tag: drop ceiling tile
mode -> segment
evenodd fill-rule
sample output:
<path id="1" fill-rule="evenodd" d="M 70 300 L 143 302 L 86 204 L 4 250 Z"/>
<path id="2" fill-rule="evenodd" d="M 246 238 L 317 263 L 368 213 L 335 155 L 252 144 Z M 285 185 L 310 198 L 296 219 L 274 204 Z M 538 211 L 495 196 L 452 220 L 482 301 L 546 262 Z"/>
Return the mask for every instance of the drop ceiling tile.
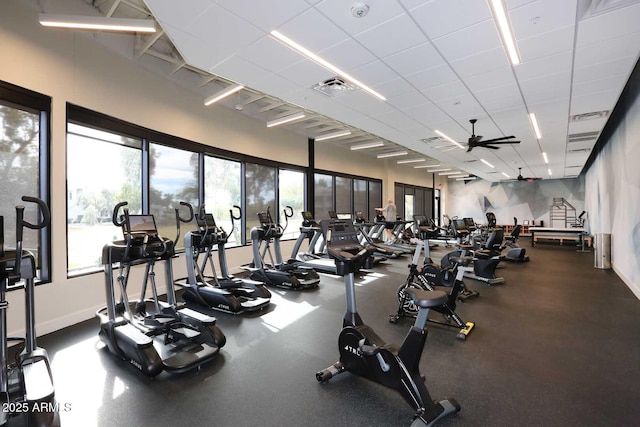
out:
<path id="1" fill-rule="evenodd" d="M 488 50 L 451 62 L 450 65 L 460 77 L 472 76 L 485 73 L 488 74 L 493 71 L 502 69 L 510 66 L 504 50 L 501 46 L 496 48 Z"/>
<path id="2" fill-rule="evenodd" d="M 572 94 L 574 96 L 578 96 L 601 93 L 603 92 L 608 95 L 610 93 L 621 93 L 627 80 L 626 75 L 614 75 L 607 78 L 587 81 L 582 83 L 574 84 Z"/>
<path id="3" fill-rule="evenodd" d="M 506 66 L 490 72 L 487 72 L 467 77 L 462 79 L 467 86 L 472 92 L 481 91 L 497 87 L 505 86 L 511 84 L 515 85 L 516 83 L 511 67 Z"/>
<path id="4" fill-rule="evenodd" d="M 520 81 L 520 86 L 523 94 L 528 100 L 528 95 L 538 92 L 545 92 L 550 91 L 556 93 L 556 98 L 568 95 L 571 82 L 571 75 L 570 70 L 566 72 L 561 72 L 528 80 Z"/>
<path id="5" fill-rule="evenodd" d="M 168 24 L 176 28 L 188 28 L 195 19 L 212 5 L 210 0 L 191 0 L 188 7 L 176 8 L 172 3 L 162 0 L 146 0 L 145 2 L 154 16 L 161 24 L 164 29 L 164 24 Z"/>
<path id="6" fill-rule="evenodd" d="M 637 3 L 632 5 L 586 19 L 581 20 L 578 26 L 577 46 L 581 47 L 600 42 L 621 37 L 638 31 L 638 23 L 640 20 L 640 4 Z"/>
<path id="7" fill-rule="evenodd" d="M 424 4 L 424 0 L 400 0 L 400 2 L 407 10 L 411 10 L 415 8 Z"/>
<path id="8" fill-rule="evenodd" d="M 416 106 L 423 105 L 428 101 L 426 97 L 421 93 L 416 91 L 412 91 L 398 96 L 389 96 L 387 102 L 391 105 L 397 108 L 402 111 L 409 109 L 411 109 Z"/>
<path id="9" fill-rule="evenodd" d="M 398 53 L 383 58 L 383 61 L 390 67 L 400 74 L 404 75 L 414 73 L 418 71 L 432 68 L 445 64 L 444 60 L 435 49 L 431 43 L 423 43 Z"/>
<path id="10" fill-rule="evenodd" d="M 474 94 L 478 101 L 484 106 L 491 105 L 491 110 L 496 111 L 497 108 L 504 109 L 509 107 L 500 107 L 497 105 L 510 106 L 513 108 L 524 103 L 518 87 L 515 83 L 509 85 L 494 87 L 479 91 L 474 91 Z"/>
<path id="11" fill-rule="evenodd" d="M 462 29 L 476 24 L 482 21 L 491 19 L 490 10 L 485 1 L 451 0 L 445 1 L 430 1 L 419 7 L 412 9 L 411 13 L 425 33 L 432 39 L 456 32 Z"/>
<path id="12" fill-rule="evenodd" d="M 335 76 L 335 74 L 314 62 L 310 60 L 303 60 L 279 71 L 278 74 L 290 81 L 308 89 L 315 84 L 326 80 Z"/>
<path id="13" fill-rule="evenodd" d="M 458 97 L 458 96 L 469 95 L 469 91 L 463 83 L 458 80 L 444 84 L 427 88 L 420 91 L 425 95 L 432 101 L 438 103 L 440 100 Z"/>
<path id="14" fill-rule="evenodd" d="M 369 0 L 365 3 L 369 6 L 368 14 L 362 18 L 355 18 L 351 12 L 352 7 L 359 3 L 341 0 L 324 0 L 316 6 L 317 9 L 347 33 L 353 36 L 392 19 L 404 13 L 404 9 L 395 1 L 383 0 Z"/>
<path id="15" fill-rule="evenodd" d="M 347 39 L 349 36 L 318 11 L 312 8 L 297 16 L 293 19 L 280 26 L 277 30 L 297 43 L 313 52 L 318 52 L 335 45 Z"/>
<path id="16" fill-rule="evenodd" d="M 425 43 L 427 40 L 425 36 L 410 18 L 404 14 L 379 25 L 357 35 L 356 39 L 366 47 L 374 54 L 380 58 L 385 57 L 400 52 L 416 45 Z"/>
<path id="17" fill-rule="evenodd" d="M 320 57 L 321 57 L 340 69 L 345 70 L 352 69 L 375 61 L 377 58 L 353 39 L 348 39 L 318 53 Z"/>
<path id="18" fill-rule="evenodd" d="M 614 39 L 604 41 L 577 48 L 575 54 L 575 68 L 581 68 L 600 63 L 608 62 L 617 59 L 631 56 L 637 58 L 640 47 L 640 32 L 636 32 Z"/>
<path id="19" fill-rule="evenodd" d="M 209 70 L 211 73 L 249 87 L 253 87 L 254 83 L 262 79 L 269 71 L 254 64 L 236 55 L 234 55 L 216 66 Z"/>
<path id="20" fill-rule="evenodd" d="M 420 124 L 415 120 L 415 119 L 401 112 L 394 110 L 395 111 L 390 111 L 380 114 L 372 116 L 375 119 L 380 121 L 401 131 L 406 127 L 414 127 Z"/>
<path id="21" fill-rule="evenodd" d="M 227 57 L 229 52 L 223 51 L 219 51 L 216 47 L 212 47 L 198 39 L 192 35 L 181 30 L 165 24 L 164 30 L 180 54 L 187 63 L 204 70 L 210 69 Z"/>
<path id="22" fill-rule="evenodd" d="M 619 58 L 608 62 L 595 64 L 591 66 L 578 68 L 574 69 L 574 75 L 573 82 L 576 84 L 587 82 L 591 80 L 598 80 L 613 75 L 621 75 L 625 76 L 625 82 L 635 64 L 637 59 L 634 55 L 628 57 Z"/>
<path id="23" fill-rule="evenodd" d="M 453 119 L 465 121 L 471 118 L 482 116 L 486 114 L 479 103 L 473 98 L 471 94 L 462 94 L 452 98 L 444 99 L 438 102 L 438 104 L 443 111 L 450 115 Z"/>
<path id="24" fill-rule="evenodd" d="M 477 54 L 483 51 L 494 49 L 501 46 L 501 41 L 493 21 L 490 19 L 462 29 L 453 33 L 432 40 L 432 42 L 442 53 L 445 59 L 450 62 Z"/>
<path id="25" fill-rule="evenodd" d="M 387 98 L 394 96 L 398 96 L 417 91 L 408 83 L 403 79 L 399 78 L 393 80 L 387 81 L 383 83 L 379 84 L 373 86 L 373 89 L 380 93 Z"/>
<path id="26" fill-rule="evenodd" d="M 539 0 L 505 0 L 505 5 L 506 9 L 510 11 L 517 8 L 521 7 Z"/>
<path id="27" fill-rule="evenodd" d="M 364 114 L 371 115 L 384 113 L 392 110 L 393 107 L 384 102 L 378 100 L 362 90 L 357 90 L 335 98 L 335 102 L 342 104 Z"/>
<path id="28" fill-rule="evenodd" d="M 543 0 L 539 0 L 527 4 L 521 7 L 509 11 L 509 17 L 516 40 L 519 40 L 533 37 L 562 28 L 575 25 L 577 3 L 573 1 Z"/>
<path id="29" fill-rule="evenodd" d="M 372 62 L 348 71 L 351 75 L 368 86 L 371 86 L 399 78 L 399 75 L 381 61 L 374 61 Z"/>
<path id="30" fill-rule="evenodd" d="M 591 94 L 580 96 L 576 96 L 572 97 L 571 102 L 570 115 L 582 114 L 608 110 L 611 111 L 614 107 L 620 94 L 604 93 L 598 93 L 596 94 Z"/>
<path id="31" fill-rule="evenodd" d="M 303 56 L 288 48 L 270 36 L 266 35 L 254 43 L 238 52 L 238 56 L 242 57 L 245 61 L 253 63 L 263 68 L 274 72 L 284 69 L 304 60 Z"/>
<path id="32" fill-rule="evenodd" d="M 449 65 L 443 65 L 431 69 L 425 70 L 405 76 L 406 80 L 419 90 L 421 90 L 459 80 L 457 76 Z"/>
<path id="33" fill-rule="evenodd" d="M 287 21 L 298 15 L 311 6 L 303 0 L 271 0 L 267 1 L 243 0 L 216 0 L 217 4 L 235 15 L 268 33 Z"/>
<path id="34" fill-rule="evenodd" d="M 295 92 L 300 89 L 299 87 L 280 75 L 273 73 L 268 73 L 261 79 L 252 84 L 252 88 L 258 91 L 268 94 L 272 94 L 282 99 L 286 98 L 288 94 Z"/>
<path id="35" fill-rule="evenodd" d="M 554 74 L 558 72 L 570 72 L 573 64 L 573 54 L 571 50 L 547 56 L 535 60 L 524 62 L 513 68 L 519 81 L 524 81 L 538 78 L 542 76 Z"/>
<path id="36" fill-rule="evenodd" d="M 209 51 L 206 55 L 206 61 L 213 65 L 218 63 L 233 55 L 235 52 L 248 46 L 263 37 L 264 33 L 253 26 L 222 8 L 214 4 L 204 12 L 198 16 L 188 28 L 187 32 L 200 41 L 200 43 L 206 44 Z M 219 43 L 218 40 L 226 40 L 226 43 Z M 230 38 L 228 34 L 234 34 L 234 38 Z M 177 45 L 179 49 L 184 46 Z"/>
<path id="37" fill-rule="evenodd" d="M 524 63 L 558 53 L 572 50 L 574 43 L 574 26 L 569 26 L 543 33 L 529 38 L 516 40 L 522 63 Z"/>

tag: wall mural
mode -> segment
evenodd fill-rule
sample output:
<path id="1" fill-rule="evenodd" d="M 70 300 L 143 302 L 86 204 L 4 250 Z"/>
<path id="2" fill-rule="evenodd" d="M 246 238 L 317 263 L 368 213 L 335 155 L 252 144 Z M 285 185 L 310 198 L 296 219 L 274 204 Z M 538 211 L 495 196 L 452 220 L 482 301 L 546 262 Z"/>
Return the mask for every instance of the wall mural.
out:
<path id="1" fill-rule="evenodd" d="M 586 175 L 586 206 L 591 215 L 592 233 L 611 233 L 611 262 L 616 272 L 640 299 L 640 222 L 639 218 L 640 206 L 640 168 L 637 163 L 640 158 L 640 145 L 637 141 L 640 137 L 640 101 L 636 98 L 628 108 L 626 116 L 617 127 L 607 144 L 599 154 Z"/>
<path id="2" fill-rule="evenodd" d="M 460 181 L 450 182 L 448 187 L 447 212 L 448 216 L 473 217 L 477 223 L 486 223 L 486 212 L 492 212 L 496 215 L 497 223 L 505 225 L 514 223 L 514 216 L 521 225 L 527 220 L 530 224 L 559 227 L 563 226 L 559 220 L 555 219 L 552 225 L 550 214 L 550 209 L 554 198 L 564 198 L 575 210 L 574 218 L 578 216 L 584 209 L 585 192 L 584 179 L 580 177 L 570 179 L 548 179 L 532 181 L 516 181 L 496 183 L 490 182 L 484 180 L 465 182 Z M 585 223 L 585 228 L 589 229 L 589 219 Z"/>

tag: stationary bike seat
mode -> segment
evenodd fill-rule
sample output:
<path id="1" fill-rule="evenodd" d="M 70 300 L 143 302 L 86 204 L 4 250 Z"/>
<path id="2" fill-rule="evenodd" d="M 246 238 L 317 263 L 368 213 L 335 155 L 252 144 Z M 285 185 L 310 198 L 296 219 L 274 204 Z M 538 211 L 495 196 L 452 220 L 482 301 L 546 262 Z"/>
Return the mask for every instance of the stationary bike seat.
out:
<path id="1" fill-rule="evenodd" d="M 470 264 L 473 260 L 473 256 L 467 256 L 455 257 L 453 256 L 449 258 L 451 262 L 458 264 L 462 266 L 466 266 Z"/>
<path id="2" fill-rule="evenodd" d="M 422 308 L 429 308 L 439 306 L 446 303 L 448 300 L 448 295 L 444 292 L 439 290 L 429 291 L 418 289 L 417 288 L 407 287 L 405 290 L 415 304 Z"/>

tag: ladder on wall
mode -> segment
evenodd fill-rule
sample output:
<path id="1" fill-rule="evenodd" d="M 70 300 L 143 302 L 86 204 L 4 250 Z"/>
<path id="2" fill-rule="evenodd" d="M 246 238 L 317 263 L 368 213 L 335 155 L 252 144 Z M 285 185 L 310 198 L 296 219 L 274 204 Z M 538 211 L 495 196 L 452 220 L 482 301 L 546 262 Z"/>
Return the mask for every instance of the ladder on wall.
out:
<path id="1" fill-rule="evenodd" d="M 553 198 L 553 203 L 550 208 L 550 215 L 551 227 L 564 228 L 568 228 L 575 224 L 577 219 L 576 214 L 576 210 L 565 198 Z"/>

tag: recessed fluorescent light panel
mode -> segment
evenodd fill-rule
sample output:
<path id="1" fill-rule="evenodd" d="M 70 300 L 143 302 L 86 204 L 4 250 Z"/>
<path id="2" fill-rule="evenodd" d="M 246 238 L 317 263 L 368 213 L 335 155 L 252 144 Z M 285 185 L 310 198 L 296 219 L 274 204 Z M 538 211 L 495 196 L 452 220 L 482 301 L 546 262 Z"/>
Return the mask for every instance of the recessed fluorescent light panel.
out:
<path id="1" fill-rule="evenodd" d="M 486 165 L 492 168 L 494 168 L 494 166 L 490 163 L 487 161 L 483 159 L 480 159 L 482 163 L 483 162 Z"/>
<path id="2" fill-rule="evenodd" d="M 365 150 L 368 148 L 375 148 L 382 147 L 384 146 L 384 142 L 380 141 L 375 141 L 371 142 L 365 142 L 361 144 L 356 144 L 349 147 L 353 150 Z"/>
<path id="3" fill-rule="evenodd" d="M 373 141 L 375 142 L 370 142 L 359 144 L 352 145 L 349 150 L 359 150 L 364 149 L 375 148 L 384 146 L 384 143 L 381 141 Z"/>
<path id="4" fill-rule="evenodd" d="M 272 127 L 291 122 L 305 117 L 305 116 L 304 112 L 299 112 L 292 114 L 276 119 L 267 122 L 267 127 Z"/>
<path id="5" fill-rule="evenodd" d="M 491 4 L 494 18 L 497 23 L 501 37 L 512 65 L 519 65 L 520 60 L 517 48 L 510 25 L 504 5 L 502 0 L 491 0 Z"/>
<path id="6" fill-rule="evenodd" d="M 48 14 L 40 14 L 39 19 L 40 24 L 47 27 L 93 30 L 125 32 L 155 33 L 155 21 L 146 19 L 114 18 L 109 17 L 64 15 Z"/>
<path id="7" fill-rule="evenodd" d="M 414 168 L 433 168 L 441 166 L 440 164 L 432 164 L 430 165 L 422 165 L 414 166 Z"/>
<path id="8" fill-rule="evenodd" d="M 325 60 L 276 30 L 270 32 L 270 34 L 279 41 L 288 47 L 320 65 L 354 84 L 374 96 L 383 101 L 387 99 L 382 95 L 351 76 L 334 65 Z"/>
<path id="9" fill-rule="evenodd" d="M 434 132 L 443 138 L 459 147 L 460 148 L 465 148 L 465 147 L 445 134 L 438 130 L 435 130 Z"/>
<path id="10" fill-rule="evenodd" d="M 552 172 L 550 168 L 548 170 L 548 175 L 551 176 L 552 176 Z"/>
<path id="11" fill-rule="evenodd" d="M 204 104 L 206 107 L 239 91 L 245 87 L 241 85 L 233 85 L 216 93 L 205 99 Z"/>
<path id="12" fill-rule="evenodd" d="M 422 158 L 419 158 L 415 159 L 411 159 L 401 160 L 397 161 L 398 164 L 402 164 L 417 163 L 426 161 L 426 159 Z"/>
<path id="13" fill-rule="evenodd" d="M 398 156 L 407 155 L 408 153 L 409 152 L 402 150 L 404 151 L 400 151 L 390 152 L 376 155 L 378 156 L 376 157 L 380 159 L 383 158 L 394 157 Z"/>
<path id="14" fill-rule="evenodd" d="M 548 158 L 546 152 L 543 152 L 542 154 L 545 164 L 548 164 Z"/>
<path id="15" fill-rule="evenodd" d="M 440 172 L 451 171 L 451 168 L 446 168 L 442 169 L 438 169 L 430 170 L 427 172 L 433 173 Z"/>
<path id="16" fill-rule="evenodd" d="M 511 177 L 507 174 L 503 172 L 502 171 L 502 176 L 503 174 L 506 178 L 510 178 Z"/>
<path id="17" fill-rule="evenodd" d="M 314 138 L 315 142 L 331 139 L 349 135 L 351 134 L 351 131 L 347 130 L 343 130 L 345 131 L 338 131 L 318 136 Z"/>
<path id="18" fill-rule="evenodd" d="M 529 116 L 531 123 L 535 133 L 537 139 L 541 139 L 541 132 L 540 132 L 536 117 L 534 113 L 530 113 Z"/>
<path id="19" fill-rule="evenodd" d="M 467 181 L 474 180 L 477 178 L 474 176 L 469 176 L 471 177 L 457 178 L 456 177 L 456 181 Z"/>
<path id="20" fill-rule="evenodd" d="M 457 171 L 452 171 L 450 172 L 442 172 L 437 174 L 441 176 L 446 175 L 456 175 L 460 173 Z"/>

